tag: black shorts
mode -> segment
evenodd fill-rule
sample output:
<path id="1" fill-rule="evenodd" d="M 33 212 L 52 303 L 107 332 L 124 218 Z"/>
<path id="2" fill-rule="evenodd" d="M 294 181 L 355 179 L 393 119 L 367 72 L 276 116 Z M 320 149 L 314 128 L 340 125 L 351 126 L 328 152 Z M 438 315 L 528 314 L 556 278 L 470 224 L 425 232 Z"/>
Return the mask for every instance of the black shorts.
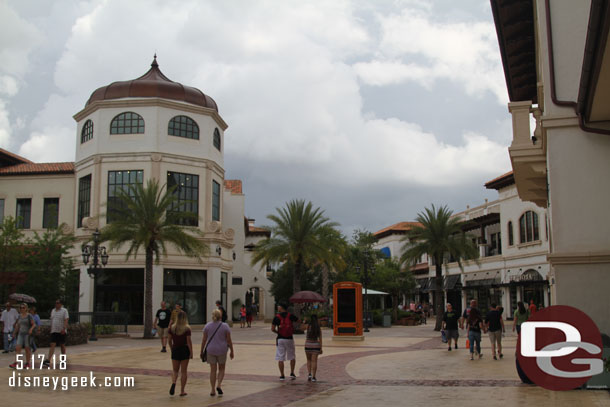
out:
<path id="1" fill-rule="evenodd" d="M 51 333 L 51 343 L 55 343 L 57 345 L 62 345 L 65 343 L 65 339 L 66 335 L 65 334 L 57 333 Z"/>
<path id="2" fill-rule="evenodd" d="M 179 361 L 186 360 L 190 358 L 190 352 L 189 347 L 185 345 L 186 346 L 181 346 L 176 348 L 172 348 L 171 353 L 171 359 Z"/>

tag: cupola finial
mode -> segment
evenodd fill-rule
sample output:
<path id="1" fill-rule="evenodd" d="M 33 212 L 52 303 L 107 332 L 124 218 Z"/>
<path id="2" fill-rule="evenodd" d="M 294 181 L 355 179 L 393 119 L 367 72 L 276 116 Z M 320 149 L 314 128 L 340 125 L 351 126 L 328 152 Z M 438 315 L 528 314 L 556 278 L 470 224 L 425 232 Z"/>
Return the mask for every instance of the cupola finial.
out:
<path id="1" fill-rule="evenodd" d="M 151 63 L 151 67 L 157 67 L 159 66 L 157 62 L 157 55 L 155 51 L 153 62 Z"/>

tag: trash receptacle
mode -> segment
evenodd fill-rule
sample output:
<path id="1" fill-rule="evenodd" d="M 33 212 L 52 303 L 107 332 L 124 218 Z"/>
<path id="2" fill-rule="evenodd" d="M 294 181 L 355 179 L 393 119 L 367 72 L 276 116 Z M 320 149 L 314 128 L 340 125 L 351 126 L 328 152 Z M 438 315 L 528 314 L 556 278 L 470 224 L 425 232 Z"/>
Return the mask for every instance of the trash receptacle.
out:
<path id="1" fill-rule="evenodd" d="M 391 327 L 391 314 L 387 312 L 384 312 L 383 315 L 383 319 L 382 326 L 385 327 Z"/>

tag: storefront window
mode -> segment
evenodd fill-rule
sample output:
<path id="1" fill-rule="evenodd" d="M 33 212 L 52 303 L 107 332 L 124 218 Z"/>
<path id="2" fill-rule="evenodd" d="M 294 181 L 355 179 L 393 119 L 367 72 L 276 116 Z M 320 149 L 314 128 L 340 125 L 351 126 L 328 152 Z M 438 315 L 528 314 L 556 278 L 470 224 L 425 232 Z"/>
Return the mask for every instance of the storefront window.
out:
<path id="1" fill-rule="evenodd" d="M 164 291 L 163 298 L 169 305 L 173 309 L 175 303 L 180 303 L 187 314 L 189 323 L 192 324 L 201 324 L 207 322 L 206 307 L 207 274 L 205 270 L 164 269 Z"/>
<path id="2" fill-rule="evenodd" d="M 144 274 L 144 269 L 104 269 L 97 279 L 95 311 L 112 312 L 127 312 L 129 315 L 129 324 L 140 325 L 143 323 Z"/>

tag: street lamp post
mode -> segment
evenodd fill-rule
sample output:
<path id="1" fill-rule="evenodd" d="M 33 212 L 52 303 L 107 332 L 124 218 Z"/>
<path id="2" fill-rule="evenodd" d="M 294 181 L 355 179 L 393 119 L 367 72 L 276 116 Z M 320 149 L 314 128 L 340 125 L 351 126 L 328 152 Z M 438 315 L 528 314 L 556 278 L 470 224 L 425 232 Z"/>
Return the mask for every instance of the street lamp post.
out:
<path id="1" fill-rule="evenodd" d="M 109 257 L 104 246 L 99 246 L 99 240 L 100 234 L 97 228 L 93 235 L 93 243 L 91 244 L 82 246 L 82 258 L 85 265 L 89 263 L 90 258 L 92 255 L 91 264 L 87 267 L 87 272 L 90 277 L 94 279 L 92 316 L 91 321 L 92 329 L 89 341 L 97 341 L 96 334 L 95 316 L 96 300 L 97 277 L 101 272 L 104 266 L 106 266 Z"/>
<path id="2" fill-rule="evenodd" d="M 370 332 L 368 326 L 370 322 L 369 306 L 368 301 L 368 285 L 369 281 L 368 268 L 368 256 L 369 252 L 366 248 L 364 251 L 364 261 L 363 265 L 364 275 L 365 297 L 365 322 L 364 332 Z"/>

